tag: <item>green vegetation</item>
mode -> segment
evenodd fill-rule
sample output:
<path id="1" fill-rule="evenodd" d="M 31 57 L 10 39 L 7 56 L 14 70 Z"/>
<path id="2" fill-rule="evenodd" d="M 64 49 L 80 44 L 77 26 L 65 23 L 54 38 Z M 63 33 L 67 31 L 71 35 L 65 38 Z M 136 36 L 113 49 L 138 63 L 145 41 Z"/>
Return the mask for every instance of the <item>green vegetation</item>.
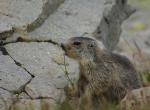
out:
<path id="1" fill-rule="evenodd" d="M 142 8 L 150 8 L 150 0 L 129 0 L 129 1 L 130 4 L 134 4 L 139 7 Z"/>
<path id="2" fill-rule="evenodd" d="M 141 22 L 136 22 L 138 23 L 133 24 L 129 31 L 130 32 L 136 32 L 141 31 L 145 29 L 146 29 L 146 28 L 145 24 Z"/>
<path id="3" fill-rule="evenodd" d="M 142 79 L 144 83 L 149 84 L 150 87 L 150 72 L 145 72 L 143 73 L 142 74 Z"/>

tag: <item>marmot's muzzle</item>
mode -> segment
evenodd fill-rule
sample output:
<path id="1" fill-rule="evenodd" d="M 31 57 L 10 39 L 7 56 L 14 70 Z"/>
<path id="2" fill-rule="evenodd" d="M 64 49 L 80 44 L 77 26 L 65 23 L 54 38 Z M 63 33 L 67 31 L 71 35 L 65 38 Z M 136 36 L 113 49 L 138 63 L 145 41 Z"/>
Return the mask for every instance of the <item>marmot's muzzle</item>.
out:
<path id="1" fill-rule="evenodd" d="M 66 50 L 64 45 L 65 44 L 61 43 L 61 48 L 65 51 Z"/>

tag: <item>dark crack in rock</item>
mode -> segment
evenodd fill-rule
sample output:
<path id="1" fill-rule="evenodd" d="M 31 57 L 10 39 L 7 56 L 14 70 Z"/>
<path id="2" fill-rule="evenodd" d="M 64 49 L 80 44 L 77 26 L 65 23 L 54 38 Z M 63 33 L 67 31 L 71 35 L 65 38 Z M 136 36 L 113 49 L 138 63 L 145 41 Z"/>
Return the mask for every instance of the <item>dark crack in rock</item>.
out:
<path id="1" fill-rule="evenodd" d="M 51 76 L 64 75 L 63 66 L 64 65 L 58 65 L 57 63 L 63 64 L 64 62 L 63 58 L 64 60 L 63 52 L 60 47 L 57 46 L 50 43 L 43 43 L 45 42 L 37 43 L 39 42 L 25 43 L 21 42 L 19 43 L 9 44 L 5 46 L 11 57 L 15 60 L 22 63 L 23 67 L 27 69 L 30 73 L 34 75 L 34 76 L 43 74 L 43 75 L 47 74 L 51 74 Z M 69 65 L 67 66 L 69 73 L 75 74 L 73 73 L 78 73 L 78 65 L 74 62 L 71 60 L 67 58 L 67 64 L 69 61 Z"/>
<path id="2" fill-rule="evenodd" d="M 20 89 L 20 87 L 30 80 L 31 76 L 23 69 L 15 64 L 15 62 L 8 56 L 0 55 L 0 78 L 1 76 L 0 84 L 0 88 L 5 88 L 7 90 L 12 91 L 16 91 Z"/>

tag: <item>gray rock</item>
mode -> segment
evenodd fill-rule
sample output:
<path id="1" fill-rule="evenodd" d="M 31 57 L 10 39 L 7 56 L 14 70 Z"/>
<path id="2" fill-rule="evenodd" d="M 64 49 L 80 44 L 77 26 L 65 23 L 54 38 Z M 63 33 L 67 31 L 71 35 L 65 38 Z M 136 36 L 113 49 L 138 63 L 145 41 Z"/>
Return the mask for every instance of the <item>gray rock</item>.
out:
<path id="1" fill-rule="evenodd" d="M 32 31 L 38 27 L 42 25 L 45 20 L 46 18 L 47 20 L 47 17 L 57 9 L 57 7 L 65 0 L 42 0 L 43 4 L 42 11 L 41 13 L 35 21 L 27 26 L 27 31 L 30 31 L 28 32 Z"/>
<path id="2" fill-rule="evenodd" d="M 13 32 L 15 28 L 23 28 L 25 30 L 31 30 L 39 26 L 48 16 L 51 13 L 57 8 L 58 4 L 59 4 L 64 0 L 1 0 L 0 7 L 0 32 L 1 38 L 7 37 L 10 36 Z"/>
<path id="3" fill-rule="evenodd" d="M 6 91 L 2 89 L 0 89 L 0 110 L 9 110 L 7 109 L 11 106 L 12 102 L 12 94 L 7 91 Z"/>
<path id="4" fill-rule="evenodd" d="M 65 74 L 57 75 L 57 74 L 53 76 L 49 74 L 43 75 L 42 73 L 41 75 L 37 75 L 26 87 L 25 90 L 28 94 L 28 95 L 34 99 L 39 98 L 50 98 L 54 100 L 60 102 L 58 101 L 63 101 L 65 96 L 64 91 L 64 87 L 65 87 L 70 83 L 72 82 L 69 82 L 70 80 L 68 80 L 67 76 L 63 75 Z M 71 80 L 74 84 L 75 83 L 73 79 L 73 78 L 77 78 L 76 79 L 78 78 L 74 76 L 78 76 L 74 74 L 70 74 L 68 75 Z"/>
<path id="5" fill-rule="evenodd" d="M 63 78 L 63 80 L 60 78 L 53 78 L 49 75 L 39 75 L 41 76 L 37 76 L 31 81 L 32 82 L 28 84 L 25 89 L 28 94 L 34 99 L 39 98 L 48 98 L 52 99 L 56 101 L 63 100 L 64 96 L 64 93 L 63 89 L 59 89 L 55 86 L 57 86 L 57 83 L 62 83 L 66 82 Z M 58 79 L 56 80 L 54 79 Z"/>
<path id="6" fill-rule="evenodd" d="M 50 39 L 56 42 L 60 43 L 66 41 L 68 38 L 76 36 L 81 36 L 85 33 L 91 33 L 95 30 L 99 23 L 102 16 L 102 14 L 104 7 L 105 0 L 91 0 L 93 1 L 87 0 L 65 0 L 65 2 L 59 7 L 57 11 L 48 18 L 42 26 L 29 34 L 32 38 L 45 39 Z"/>
<path id="7" fill-rule="evenodd" d="M 15 62 L 8 56 L 6 56 L 0 55 L 0 88 L 3 88 L 11 91 L 15 91 L 19 90 L 19 88 L 29 81 L 31 77 L 25 70 L 15 64 Z"/>
<path id="8" fill-rule="evenodd" d="M 13 44 L 10 44 L 6 45 L 6 48 L 9 53 L 16 61 L 21 62 L 22 65 L 32 74 L 36 76 L 42 74 L 42 75 L 49 74 L 51 75 L 51 77 L 55 76 L 64 75 L 64 67 L 63 62 L 64 64 L 63 55 L 63 51 L 57 46 L 50 43 L 17 43 Z M 78 65 L 70 59 L 66 58 L 66 61 L 68 72 L 76 75 L 77 72 L 78 74 Z"/>

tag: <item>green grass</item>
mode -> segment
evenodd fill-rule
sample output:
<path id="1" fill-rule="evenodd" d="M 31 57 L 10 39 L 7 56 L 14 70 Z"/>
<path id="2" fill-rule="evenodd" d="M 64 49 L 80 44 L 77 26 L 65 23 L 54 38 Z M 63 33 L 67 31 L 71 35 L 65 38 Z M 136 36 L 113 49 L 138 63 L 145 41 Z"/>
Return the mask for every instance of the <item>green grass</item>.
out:
<path id="1" fill-rule="evenodd" d="M 143 72 L 141 75 L 142 80 L 144 84 L 146 84 L 150 86 L 150 72 Z"/>

